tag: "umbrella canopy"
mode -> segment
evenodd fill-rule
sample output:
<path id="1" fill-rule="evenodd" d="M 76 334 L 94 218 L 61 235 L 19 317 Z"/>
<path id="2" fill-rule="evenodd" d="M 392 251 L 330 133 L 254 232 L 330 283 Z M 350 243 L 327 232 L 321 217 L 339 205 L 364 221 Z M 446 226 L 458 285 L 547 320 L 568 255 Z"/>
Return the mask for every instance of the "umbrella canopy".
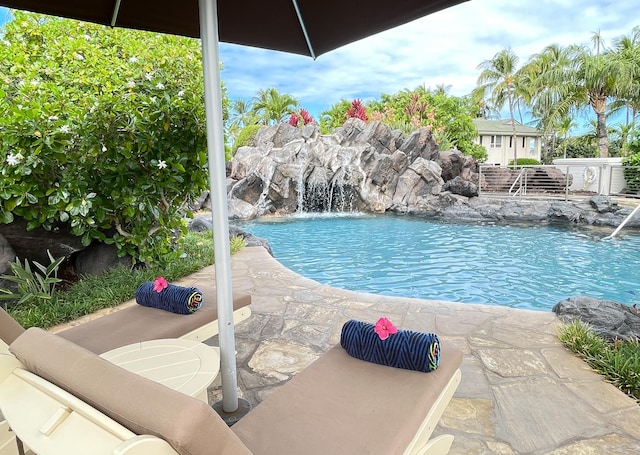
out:
<path id="1" fill-rule="evenodd" d="M 244 0 L 191 0 L 179 2 L 163 0 L 0 0 L 1 6 L 102 24 L 200 38 L 202 42 L 209 166 L 214 237 L 215 261 L 223 401 L 222 410 L 230 415 L 238 411 L 237 383 L 232 298 L 231 265 L 229 249 L 225 162 L 218 45 L 220 41 L 306 55 L 314 58 L 338 47 L 460 3 L 467 0 L 371 0 L 364 2 L 357 0 Z"/>
<path id="2" fill-rule="evenodd" d="M 370 0 L 366 2 L 354 0 L 254 0 L 217 0 L 219 41 L 270 49 L 310 56 L 315 58 L 329 51 L 379 32 L 389 29 L 467 0 Z M 1 0 L 0 4 L 8 7 L 87 21 L 107 25 L 194 37 L 200 37 L 199 8 L 197 0 L 189 0 L 180 2 L 161 0 Z"/>

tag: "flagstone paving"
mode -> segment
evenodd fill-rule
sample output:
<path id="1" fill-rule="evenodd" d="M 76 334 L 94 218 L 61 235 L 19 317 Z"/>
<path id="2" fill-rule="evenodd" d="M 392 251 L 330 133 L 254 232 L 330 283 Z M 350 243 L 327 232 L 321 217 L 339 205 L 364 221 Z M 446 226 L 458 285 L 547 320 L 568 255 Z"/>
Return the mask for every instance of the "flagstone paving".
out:
<path id="1" fill-rule="evenodd" d="M 640 454 L 640 405 L 604 380 L 562 346 L 556 336 L 559 322 L 553 313 L 439 301 L 389 297 L 351 292 L 330 287 L 302 277 L 285 268 L 261 247 L 249 247 L 231 257 L 234 289 L 252 294 L 252 317 L 236 326 L 236 340 L 239 394 L 254 406 L 333 345 L 339 342 L 341 326 L 351 318 L 374 322 L 383 315 L 402 329 L 436 332 L 445 350 L 447 345 L 463 349 L 462 382 L 434 433 L 452 433 L 455 437 L 451 455 L 488 454 Z M 185 286 L 214 280 L 214 267 L 209 267 L 181 281 Z M 214 384 L 209 391 L 211 404 L 220 400 L 219 386 Z M 206 342 L 215 346 L 218 339 L 214 338 Z"/>

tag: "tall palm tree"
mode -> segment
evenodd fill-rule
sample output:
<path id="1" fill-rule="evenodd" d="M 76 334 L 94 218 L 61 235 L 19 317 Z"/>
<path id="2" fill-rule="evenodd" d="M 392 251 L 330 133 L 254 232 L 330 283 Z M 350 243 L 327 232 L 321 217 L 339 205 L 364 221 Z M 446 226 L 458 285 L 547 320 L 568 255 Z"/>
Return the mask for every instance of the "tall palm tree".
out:
<path id="1" fill-rule="evenodd" d="M 630 131 L 634 129 L 637 118 L 640 112 L 640 26 L 635 26 L 630 33 L 617 39 L 614 43 L 613 47 L 614 57 L 619 61 L 620 67 L 617 86 L 618 84 L 617 98 L 609 104 L 609 116 L 613 115 L 623 110 L 626 110 L 626 120 L 624 129 Z M 622 146 L 624 155 L 627 137 L 622 137 Z"/>
<path id="2" fill-rule="evenodd" d="M 269 88 L 259 91 L 254 100 L 253 107 L 253 111 L 260 116 L 260 121 L 265 125 L 276 123 L 283 121 L 286 116 L 291 114 L 296 111 L 299 106 L 298 100 L 287 94 L 280 94 L 276 88 Z"/>
<path id="3" fill-rule="evenodd" d="M 509 110 L 510 121 L 512 129 L 512 141 L 514 156 L 514 168 L 517 164 L 517 140 L 515 114 L 516 105 L 522 92 L 519 82 L 519 68 L 518 70 L 519 57 L 509 48 L 501 51 L 494 55 L 492 59 L 483 61 L 477 68 L 482 70 L 477 80 L 477 86 L 473 94 L 474 98 L 486 97 L 488 95 L 489 102 L 497 108 L 502 109 L 506 103 Z"/>
<path id="4" fill-rule="evenodd" d="M 563 73 L 570 63 L 570 53 L 565 49 L 555 43 L 544 48 L 542 52 L 532 55 L 522 69 L 524 76 L 522 82 L 530 87 L 532 117 L 538 119 L 537 128 L 553 136 L 557 135 L 554 127 L 562 124 L 567 117 L 572 118 L 572 100 L 568 97 L 561 97 L 549 84 L 549 77 L 540 77 L 546 73 L 553 72 Z"/>
<path id="5" fill-rule="evenodd" d="M 555 116 L 567 115 L 572 110 L 581 111 L 589 106 L 596 115 L 596 122 L 599 153 L 600 157 L 608 157 L 608 140 L 606 114 L 608 99 L 614 97 L 619 90 L 621 65 L 612 52 L 605 48 L 599 35 L 594 35 L 595 52 L 586 46 L 577 45 L 569 46 L 562 50 L 562 59 L 555 66 L 545 69 L 538 77 L 538 89 L 537 96 L 542 106 L 553 106 Z"/>

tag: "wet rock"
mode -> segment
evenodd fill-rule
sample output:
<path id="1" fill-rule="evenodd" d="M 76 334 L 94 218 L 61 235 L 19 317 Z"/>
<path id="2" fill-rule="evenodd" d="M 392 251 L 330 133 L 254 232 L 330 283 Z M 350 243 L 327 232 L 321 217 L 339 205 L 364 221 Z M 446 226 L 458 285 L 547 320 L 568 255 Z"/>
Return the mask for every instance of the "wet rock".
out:
<path id="1" fill-rule="evenodd" d="M 600 336 L 612 341 L 618 339 L 627 340 L 633 338 L 640 338 L 640 315 L 636 309 L 628 305 L 613 301 L 600 299 L 584 296 L 576 296 L 559 302 L 551 309 L 564 322 L 579 320 L 590 325 Z"/>

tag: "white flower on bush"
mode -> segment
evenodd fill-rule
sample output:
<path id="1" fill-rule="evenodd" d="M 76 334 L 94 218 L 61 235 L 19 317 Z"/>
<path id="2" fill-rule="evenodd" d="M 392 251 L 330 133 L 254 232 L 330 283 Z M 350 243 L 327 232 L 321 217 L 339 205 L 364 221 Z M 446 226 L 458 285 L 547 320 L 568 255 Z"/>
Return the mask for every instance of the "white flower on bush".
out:
<path id="1" fill-rule="evenodd" d="M 89 34 L 85 34 L 84 36 L 83 34 L 84 39 L 88 41 L 92 39 L 90 35 Z"/>
<path id="2" fill-rule="evenodd" d="M 127 87 L 130 88 L 134 88 L 136 85 L 135 81 L 128 81 L 127 83 Z"/>
<path id="3" fill-rule="evenodd" d="M 104 145 L 102 145 L 102 152 L 106 152 L 107 151 L 107 147 Z"/>
<path id="4" fill-rule="evenodd" d="M 82 61 L 86 59 L 85 58 L 84 55 L 80 54 L 81 53 L 76 53 L 75 56 L 76 60 Z"/>
<path id="5" fill-rule="evenodd" d="M 135 57 L 130 57 L 129 60 L 130 63 L 137 63 L 138 61 L 138 59 L 134 56 Z"/>
<path id="6" fill-rule="evenodd" d="M 152 103 L 156 103 L 156 97 L 150 97 L 150 102 Z"/>
<path id="7" fill-rule="evenodd" d="M 184 96 L 185 92 L 184 90 L 180 90 L 177 94 L 178 97 L 180 97 Z"/>
<path id="8" fill-rule="evenodd" d="M 145 79 L 149 81 L 151 81 L 152 77 L 151 73 L 146 73 L 145 75 Z"/>
<path id="9" fill-rule="evenodd" d="M 58 116 L 50 116 L 49 115 L 48 120 L 52 121 L 56 121 L 58 120 Z"/>
<path id="10" fill-rule="evenodd" d="M 20 153 L 15 154 L 11 153 L 7 156 L 6 160 L 8 165 L 13 166 L 20 164 L 24 158 L 22 154 Z"/>
<path id="11" fill-rule="evenodd" d="M 60 127 L 60 131 L 63 133 L 69 133 L 70 131 L 70 127 L 68 125 L 64 125 Z"/>
<path id="12" fill-rule="evenodd" d="M 165 160 L 159 160 L 157 165 L 159 169 L 163 169 L 167 167 L 167 164 Z"/>
<path id="13" fill-rule="evenodd" d="M 157 89 L 162 90 L 165 88 L 164 84 L 160 83 L 159 82 L 156 86 Z"/>

